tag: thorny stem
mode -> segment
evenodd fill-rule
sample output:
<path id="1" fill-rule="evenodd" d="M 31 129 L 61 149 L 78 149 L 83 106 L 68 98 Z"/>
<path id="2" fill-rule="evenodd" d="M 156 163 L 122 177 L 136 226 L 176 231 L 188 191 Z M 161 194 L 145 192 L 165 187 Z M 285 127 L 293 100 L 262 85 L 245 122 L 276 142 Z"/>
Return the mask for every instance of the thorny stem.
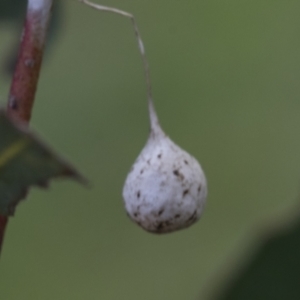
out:
<path id="1" fill-rule="evenodd" d="M 7 110 L 7 114 L 11 117 L 20 122 L 27 124 L 30 120 L 35 94 L 37 87 L 42 60 L 48 26 L 51 15 L 51 11 L 54 0 L 28 0 L 27 11 L 22 34 L 20 47 L 17 62 L 12 81 L 8 99 Z M 8 220 L 8 217 L 0 215 L 0 252 L 3 241 L 5 231 Z"/>
<path id="2" fill-rule="evenodd" d="M 146 82 L 147 88 L 147 92 L 148 104 L 150 123 L 151 131 L 155 133 L 162 132 L 160 127 L 158 118 L 154 106 L 152 95 L 152 89 L 150 77 L 149 66 L 145 51 L 144 43 L 143 43 L 138 27 L 134 16 L 129 13 L 112 7 L 108 7 L 93 3 L 87 0 L 78 0 L 81 2 L 95 9 L 100 11 L 114 13 L 128 18 L 131 20 L 134 30 L 142 60 L 143 64 Z"/>

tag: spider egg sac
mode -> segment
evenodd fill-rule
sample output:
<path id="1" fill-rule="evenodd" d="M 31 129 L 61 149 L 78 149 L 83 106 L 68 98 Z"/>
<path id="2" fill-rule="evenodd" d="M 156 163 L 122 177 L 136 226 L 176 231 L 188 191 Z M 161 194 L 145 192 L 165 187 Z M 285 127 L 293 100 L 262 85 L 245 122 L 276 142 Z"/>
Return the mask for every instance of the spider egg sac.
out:
<path id="1" fill-rule="evenodd" d="M 130 218 L 145 230 L 154 233 L 167 233 L 188 227 L 197 221 L 201 216 L 204 206 L 207 194 L 207 187 L 205 175 L 196 159 L 178 146 L 159 128 L 159 130 L 152 130 L 145 146 L 135 162 L 131 170 L 126 179 L 123 191 L 123 197 L 126 211 Z"/>

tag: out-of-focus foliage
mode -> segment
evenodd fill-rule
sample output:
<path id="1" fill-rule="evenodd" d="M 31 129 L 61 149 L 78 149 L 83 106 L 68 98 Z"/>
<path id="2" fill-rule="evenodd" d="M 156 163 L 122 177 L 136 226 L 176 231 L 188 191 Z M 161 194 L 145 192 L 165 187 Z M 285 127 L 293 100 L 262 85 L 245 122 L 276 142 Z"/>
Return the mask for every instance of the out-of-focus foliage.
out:
<path id="1" fill-rule="evenodd" d="M 266 237 L 265 241 L 258 251 L 249 261 L 240 272 L 238 272 L 225 289 L 218 296 L 213 298 L 215 300 L 281 300 L 300 300 L 300 220 L 299 216 L 297 222 L 285 230 L 281 230 L 275 234 L 273 233 L 270 237 Z"/>
<path id="2" fill-rule="evenodd" d="M 14 69 L 18 52 L 18 47 L 23 24 L 26 12 L 26 7 L 27 1 L 23 0 L 0 0 L 0 26 L 5 22 L 14 23 L 15 27 L 16 27 L 15 40 L 12 45 L 10 50 L 4 58 L 0 58 L 0 71 L 1 71 L 9 75 L 11 75 Z M 62 9 L 61 0 L 55 0 L 53 8 L 53 16 L 50 23 L 49 30 L 46 47 L 48 47 L 54 41 L 58 34 L 61 28 L 62 22 Z"/>
<path id="3" fill-rule="evenodd" d="M 47 187 L 49 180 L 55 177 L 62 176 L 72 177 L 82 181 L 81 176 L 71 167 L 37 139 L 36 137 L 25 128 L 19 124 L 15 124 L 7 118 L 5 113 L 1 110 L 0 115 L 0 203 L 0 215 L 13 215 L 17 205 L 26 195 L 28 188 L 33 185 L 37 185 L 41 187 Z"/>
<path id="4" fill-rule="evenodd" d="M 24 12 L 26 8 L 27 1 L 23 0 L 1 0 L 0 3 L 0 22 L 7 21 L 11 21 L 20 22 L 24 17 Z"/>

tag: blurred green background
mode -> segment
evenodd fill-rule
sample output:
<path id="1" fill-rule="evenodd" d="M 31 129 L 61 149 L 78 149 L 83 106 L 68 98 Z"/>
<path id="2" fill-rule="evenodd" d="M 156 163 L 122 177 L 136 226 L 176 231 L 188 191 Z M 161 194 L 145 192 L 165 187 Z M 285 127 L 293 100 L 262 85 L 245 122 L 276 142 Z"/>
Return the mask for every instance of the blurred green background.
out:
<path id="1" fill-rule="evenodd" d="M 140 58 L 129 20 L 113 15 L 97 12 L 74 1 L 63 1 L 63 20 L 58 37 L 52 46 L 43 68 L 31 125 L 54 148 L 62 153 L 89 178 L 93 186 L 89 190 L 69 181 L 58 181 L 52 184 L 49 192 L 33 189 L 27 201 L 19 206 L 15 217 L 10 220 L 1 258 L 0 279 L 1 299 L 9 300 L 122 299 L 138 300 L 167 299 L 208 299 L 209 292 L 228 270 L 241 262 L 255 247 L 255 243 L 266 220 L 278 217 L 298 201 L 300 170 L 300 141 L 298 137 L 300 102 L 300 36 L 299 1 L 260 0 L 248 1 L 233 0 L 223 1 L 202 0 L 170 1 L 109 0 L 100 2 L 131 12 L 136 16 L 145 44 L 150 64 L 155 104 L 163 127 L 175 142 L 198 158 L 206 173 L 209 185 L 209 196 L 204 215 L 198 223 L 190 228 L 173 234 L 157 236 L 144 232 L 128 219 L 123 209 L 121 191 L 128 170 L 146 141 L 149 127 L 146 106 L 145 85 Z M 14 26 L 7 22 L 0 26 L 0 59 L 9 53 L 16 32 Z M 0 104 L 5 105 L 10 79 L 2 73 L 0 80 Z"/>

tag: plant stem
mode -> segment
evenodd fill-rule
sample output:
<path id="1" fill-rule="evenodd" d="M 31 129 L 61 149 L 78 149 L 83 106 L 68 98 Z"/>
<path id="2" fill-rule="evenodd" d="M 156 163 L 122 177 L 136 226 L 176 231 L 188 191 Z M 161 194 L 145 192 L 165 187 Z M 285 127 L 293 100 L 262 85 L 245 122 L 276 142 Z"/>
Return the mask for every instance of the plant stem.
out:
<path id="1" fill-rule="evenodd" d="M 0 214 L 0 253 L 1 251 L 2 245 L 4 237 L 6 227 L 8 220 L 8 218 L 4 216 L 1 216 Z"/>
<path id="2" fill-rule="evenodd" d="M 7 114 L 14 119 L 27 125 L 30 120 L 39 77 L 48 26 L 51 15 L 51 11 L 54 0 L 28 0 L 27 11 L 23 29 L 17 62 L 12 81 L 8 99 L 7 110 Z M 8 217 L 0 215 L 0 252 L 2 247 L 6 226 L 8 221 Z"/>
<path id="3" fill-rule="evenodd" d="M 8 115 L 24 123 L 28 123 L 31 117 L 31 113 L 32 109 L 39 76 L 45 42 L 47 28 L 48 28 L 53 0 L 28 0 L 27 14 L 24 25 L 18 58 L 12 81 L 8 100 L 7 111 Z"/>

